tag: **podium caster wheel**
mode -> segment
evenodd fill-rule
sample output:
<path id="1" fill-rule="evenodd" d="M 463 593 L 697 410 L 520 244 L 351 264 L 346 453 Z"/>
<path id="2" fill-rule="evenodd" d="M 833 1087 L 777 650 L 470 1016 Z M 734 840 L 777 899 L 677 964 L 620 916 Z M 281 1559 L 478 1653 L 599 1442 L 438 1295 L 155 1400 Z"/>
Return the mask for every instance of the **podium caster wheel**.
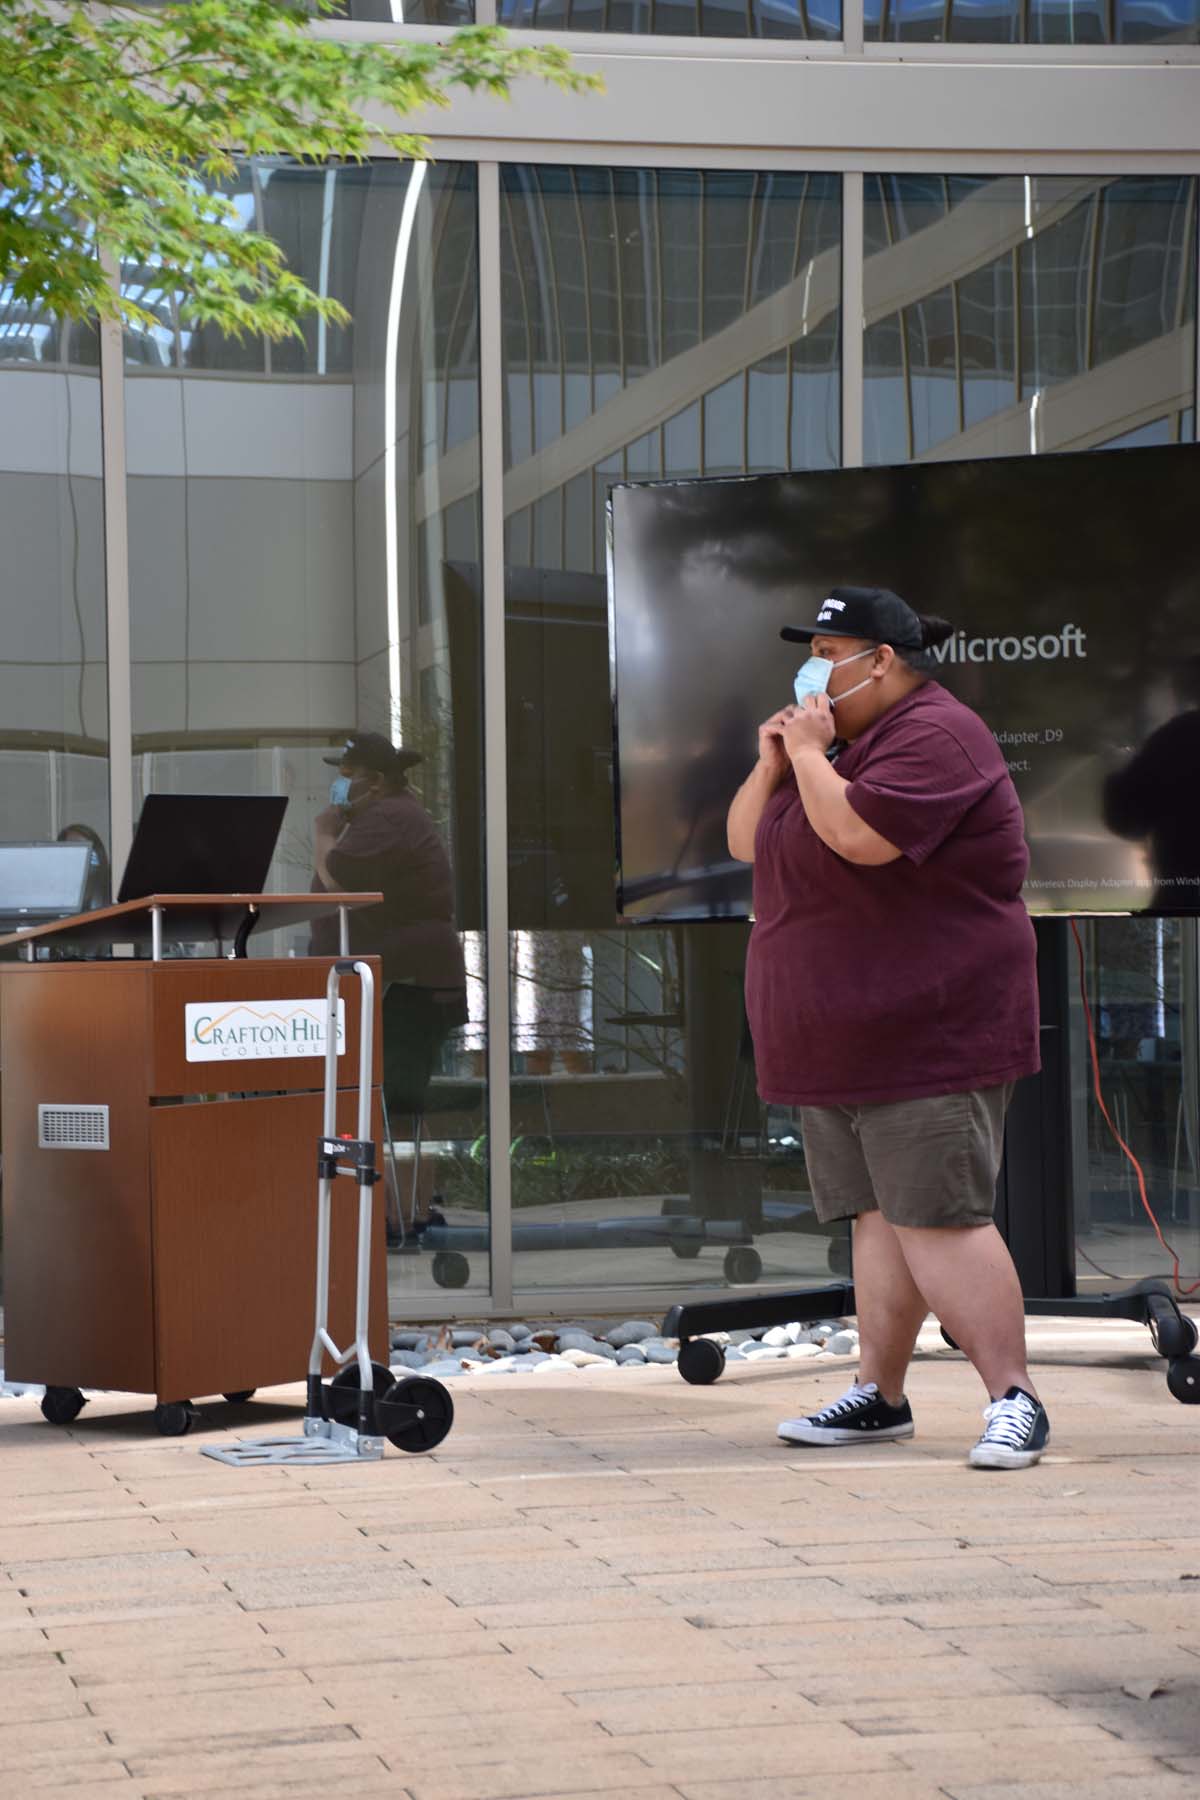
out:
<path id="1" fill-rule="evenodd" d="M 700 1240 L 680 1237 L 671 1240 L 670 1247 L 674 1256 L 681 1260 L 691 1260 L 698 1257 L 702 1246 Z"/>
<path id="2" fill-rule="evenodd" d="M 76 1388 L 64 1387 L 47 1387 L 41 1405 L 42 1416 L 49 1422 L 56 1425 L 70 1424 L 78 1415 L 86 1403 L 82 1392 Z"/>
<path id="3" fill-rule="evenodd" d="M 726 1279 L 732 1284 L 742 1285 L 756 1282 L 762 1271 L 762 1260 L 756 1250 L 747 1246 L 740 1246 L 729 1249 L 725 1255 L 723 1267 Z"/>
<path id="4" fill-rule="evenodd" d="M 725 1369 L 725 1357 L 723 1348 L 709 1339 L 697 1338 L 680 1344 L 677 1362 L 678 1372 L 685 1381 L 694 1385 L 709 1385 L 716 1381 Z"/>
<path id="5" fill-rule="evenodd" d="M 157 1404 L 154 1409 L 154 1420 L 156 1428 L 161 1435 L 170 1437 L 186 1435 L 190 1430 L 197 1416 L 190 1401 L 185 1401 Z"/>
<path id="6" fill-rule="evenodd" d="M 456 1251 L 437 1251 L 434 1256 L 431 1267 L 434 1282 L 440 1287 L 448 1289 L 458 1289 L 467 1285 L 470 1275 L 470 1266 L 467 1257 Z"/>
<path id="7" fill-rule="evenodd" d="M 443 1441 L 453 1425 L 454 1411 L 451 1395 L 442 1384 L 433 1379 L 415 1376 L 394 1381 L 376 1403 L 376 1415 L 379 1429 L 399 1450 L 415 1453 L 432 1450 Z"/>
<path id="8" fill-rule="evenodd" d="M 254 1387 L 250 1389 L 227 1392 L 223 1395 L 224 1400 L 231 1405 L 240 1405 L 249 1401 L 257 1391 Z"/>
<path id="9" fill-rule="evenodd" d="M 329 1418 L 342 1425 L 357 1426 L 359 1407 L 360 1381 L 358 1365 L 356 1360 L 343 1368 L 329 1383 L 326 1390 L 326 1405 Z M 371 1366 L 373 1377 L 373 1393 L 376 1400 L 392 1386 L 395 1379 L 387 1366 L 372 1362 Z"/>
<path id="10" fill-rule="evenodd" d="M 1167 1388 L 1177 1400 L 1185 1404 L 1200 1404 L 1200 1356 L 1183 1356 L 1173 1359 L 1169 1364 L 1167 1376 Z"/>

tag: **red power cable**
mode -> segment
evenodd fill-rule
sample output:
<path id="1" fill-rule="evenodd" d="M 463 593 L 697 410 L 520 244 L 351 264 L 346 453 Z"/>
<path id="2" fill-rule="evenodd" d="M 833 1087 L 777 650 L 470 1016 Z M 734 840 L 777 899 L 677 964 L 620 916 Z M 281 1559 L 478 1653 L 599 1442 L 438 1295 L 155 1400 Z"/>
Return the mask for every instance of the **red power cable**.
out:
<path id="1" fill-rule="evenodd" d="M 1070 918 L 1070 923 L 1078 954 L 1080 993 L 1084 1010 L 1096 1102 L 1112 1136 L 1132 1166 L 1136 1174 L 1140 1199 L 1160 1244 L 1172 1263 L 1172 1283 L 1178 1296 L 1187 1297 L 1200 1290 L 1200 1277 L 1186 1286 L 1182 1284 L 1180 1258 L 1164 1237 L 1148 1199 L 1144 1174 L 1141 1165 L 1113 1122 L 1103 1097 L 1095 1031 L 1086 987 L 1084 950 L 1076 919 Z"/>

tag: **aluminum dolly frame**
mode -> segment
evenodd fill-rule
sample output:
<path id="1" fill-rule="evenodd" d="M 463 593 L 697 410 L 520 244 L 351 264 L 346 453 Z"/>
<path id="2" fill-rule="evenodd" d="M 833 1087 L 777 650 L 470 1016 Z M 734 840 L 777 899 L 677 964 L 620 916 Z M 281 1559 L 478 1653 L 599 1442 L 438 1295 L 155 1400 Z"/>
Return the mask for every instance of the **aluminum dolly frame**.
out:
<path id="1" fill-rule="evenodd" d="M 371 966 L 360 960 L 339 960 L 331 966 L 327 980 L 323 1131 L 318 1146 L 318 1181 L 315 1321 L 309 1359 L 303 1435 L 243 1440 L 233 1446 L 203 1446 L 201 1453 L 231 1466 L 310 1465 L 381 1460 L 387 1439 L 405 1451 L 431 1450 L 446 1436 L 453 1422 L 453 1404 L 447 1389 L 429 1377 L 394 1378 L 389 1368 L 372 1362 L 368 1343 L 373 1190 L 380 1178 L 371 1133 L 372 1073 L 375 981 Z M 359 1192 L 354 1342 L 347 1351 L 338 1347 L 328 1329 L 332 1192 L 337 1176 L 354 1178 Z M 337 1135 L 337 1045 L 340 980 L 347 973 L 357 976 L 361 985 L 358 1104 L 356 1138 Z M 339 1370 L 327 1385 L 321 1375 L 326 1353 Z"/>

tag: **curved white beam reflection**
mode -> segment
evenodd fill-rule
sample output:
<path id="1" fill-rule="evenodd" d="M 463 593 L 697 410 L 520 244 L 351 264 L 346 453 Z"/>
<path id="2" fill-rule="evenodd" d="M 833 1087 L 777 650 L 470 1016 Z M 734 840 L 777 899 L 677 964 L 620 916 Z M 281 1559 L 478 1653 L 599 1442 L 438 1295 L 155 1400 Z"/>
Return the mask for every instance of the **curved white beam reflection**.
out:
<path id="1" fill-rule="evenodd" d="M 399 329 L 407 267 L 419 202 L 428 166 L 424 161 L 412 162 L 396 243 L 386 325 L 384 380 L 384 440 L 385 570 L 387 614 L 389 710 L 388 731 L 394 743 L 403 743 L 403 702 L 401 676 L 400 593 L 398 542 L 397 452 L 397 376 Z"/>

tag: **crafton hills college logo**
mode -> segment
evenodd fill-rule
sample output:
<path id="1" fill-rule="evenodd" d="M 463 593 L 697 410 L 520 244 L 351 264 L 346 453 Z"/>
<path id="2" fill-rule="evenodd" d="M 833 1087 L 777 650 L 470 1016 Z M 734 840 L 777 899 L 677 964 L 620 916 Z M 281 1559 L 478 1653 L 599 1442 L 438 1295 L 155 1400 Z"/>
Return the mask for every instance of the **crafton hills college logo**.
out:
<path id="1" fill-rule="evenodd" d="M 189 1003 L 185 1005 L 186 1060 L 190 1062 L 276 1059 L 286 1057 L 323 1057 L 326 1049 L 326 1008 L 323 999 L 260 1000 L 233 1004 Z M 345 1054 L 345 1001 L 338 999 L 337 1055 Z"/>

